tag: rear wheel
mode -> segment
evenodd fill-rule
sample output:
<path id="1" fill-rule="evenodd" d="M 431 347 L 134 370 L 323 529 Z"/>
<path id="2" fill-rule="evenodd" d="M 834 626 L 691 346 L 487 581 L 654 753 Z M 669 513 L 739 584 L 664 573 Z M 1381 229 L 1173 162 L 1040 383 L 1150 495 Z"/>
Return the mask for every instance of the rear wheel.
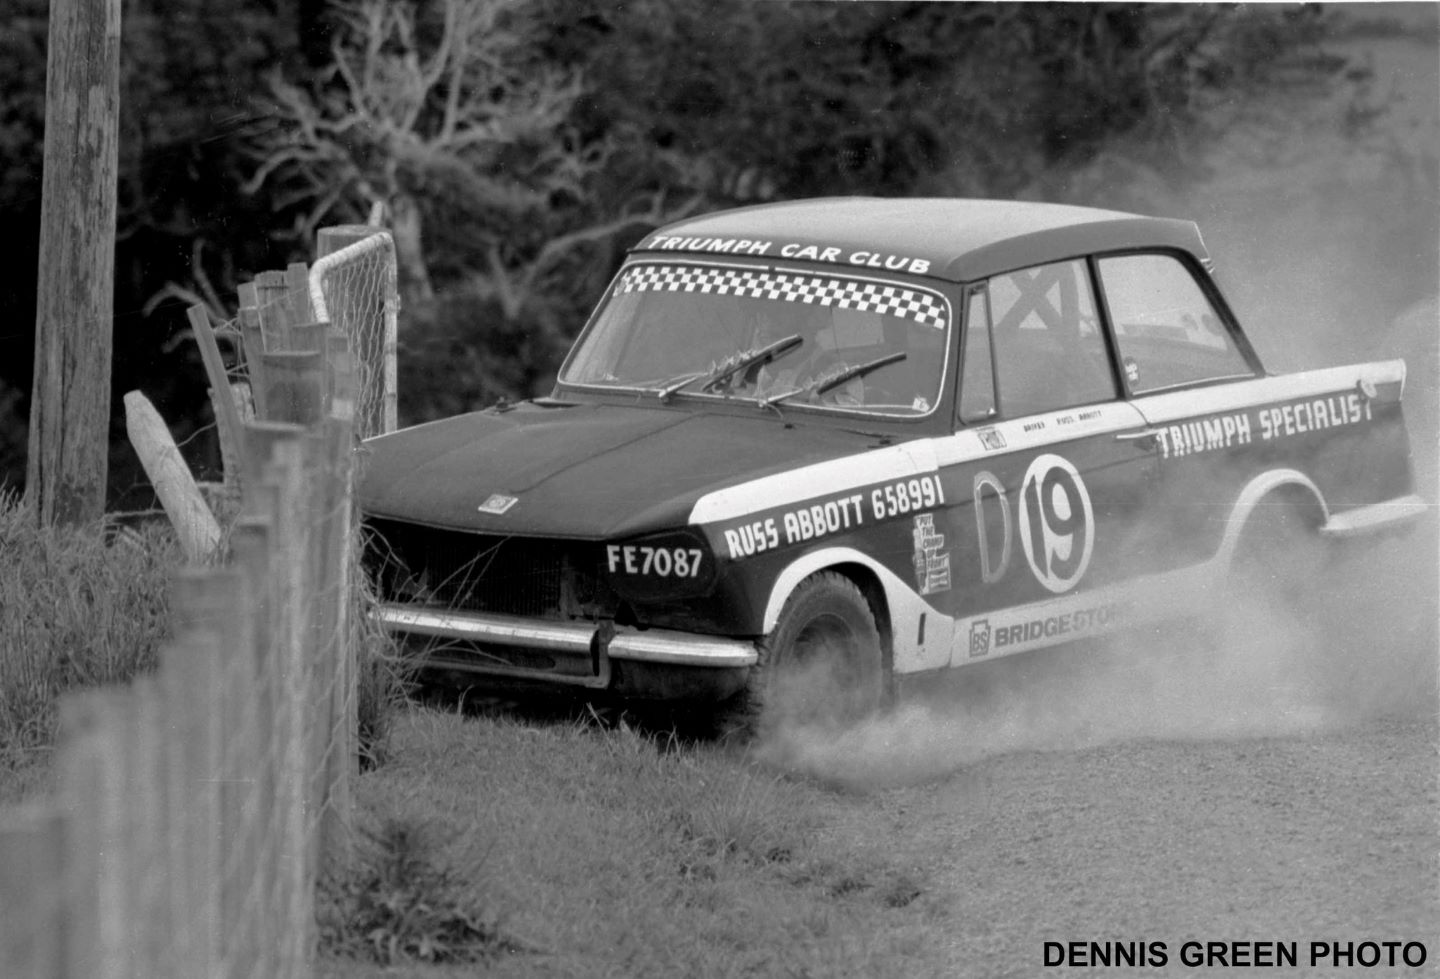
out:
<path id="1" fill-rule="evenodd" d="M 801 582 L 786 602 L 775 628 L 761 645 L 759 662 L 753 667 L 745 690 L 731 703 L 730 727 L 748 734 L 762 733 L 783 724 L 847 726 L 879 709 L 884 702 L 885 682 L 880 636 L 873 610 L 855 583 L 838 573 L 826 571 L 815 574 Z"/>
<path id="2" fill-rule="evenodd" d="M 1318 511 L 1296 499 L 1276 495 L 1262 499 L 1248 517 L 1242 529 L 1231 570 L 1227 600 L 1260 598 L 1289 612 L 1302 609 L 1330 554 L 1326 541 L 1318 534 Z"/>

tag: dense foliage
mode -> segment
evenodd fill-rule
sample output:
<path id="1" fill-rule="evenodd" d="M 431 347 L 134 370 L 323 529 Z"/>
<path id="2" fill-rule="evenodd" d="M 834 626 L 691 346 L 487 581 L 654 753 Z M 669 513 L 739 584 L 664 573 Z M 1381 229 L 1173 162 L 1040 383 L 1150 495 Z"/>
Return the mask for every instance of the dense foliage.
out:
<path id="1" fill-rule="evenodd" d="M 1126 185 L 1080 186 L 1070 177 L 1101 156 L 1120 154 L 1149 173 L 1194 174 L 1201 147 L 1260 93 L 1328 96 L 1357 77 L 1321 47 L 1331 15 L 1321 8 L 1216 5 L 711 3 L 700 0 L 246 0 L 220 5 L 192 0 L 127 0 L 124 10 L 121 208 L 117 273 L 115 397 L 143 385 L 183 438 L 206 420 L 202 374 L 176 298 L 232 310 L 235 285 L 257 271 L 308 258 L 316 226 L 364 219 L 380 206 L 400 245 L 404 301 L 401 413 L 413 420 L 541 391 L 624 249 L 659 222 L 719 206 L 823 194 L 1040 196 L 1126 206 Z M 10 326 L 0 333 L 0 482 L 18 479 L 32 350 L 34 243 L 38 224 L 46 0 L 16 0 L 20 10 L 0 36 L 0 205 L 11 218 L 1 296 Z M 112 496 L 128 485 L 112 471 Z"/>

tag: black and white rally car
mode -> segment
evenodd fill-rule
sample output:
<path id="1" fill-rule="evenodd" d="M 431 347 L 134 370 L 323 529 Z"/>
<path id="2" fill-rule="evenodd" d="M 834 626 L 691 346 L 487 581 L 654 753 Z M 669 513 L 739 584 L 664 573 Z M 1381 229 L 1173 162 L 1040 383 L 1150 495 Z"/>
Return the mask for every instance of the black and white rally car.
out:
<path id="1" fill-rule="evenodd" d="M 629 697 L 723 701 L 752 716 L 788 680 L 850 712 L 877 706 L 899 682 L 1189 612 L 1215 593 L 1250 540 L 1270 541 L 1276 527 L 1316 539 L 1365 536 L 1419 516 L 1401 400 L 1406 366 L 1397 360 L 1282 375 L 1267 374 L 1217 287 L 1194 223 L 1070 206 L 977 200 L 826 199 L 744 208 L 687 220 L 654 232 L 631 251 L 563 365 L 551 396 L 435 422 L 372 439 L 361 496 L 383 624 L 437 668 L 476 684 L 506 678 L 591 688 Z"/>

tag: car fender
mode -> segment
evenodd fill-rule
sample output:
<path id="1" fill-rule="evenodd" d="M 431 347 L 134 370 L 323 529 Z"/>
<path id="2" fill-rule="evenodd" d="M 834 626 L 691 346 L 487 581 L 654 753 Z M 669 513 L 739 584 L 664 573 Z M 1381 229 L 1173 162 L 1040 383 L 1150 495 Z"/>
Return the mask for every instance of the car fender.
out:
<path id="1" fill-rule="evenodd" d="M 1329 510 L 1322 493 L 1313 481 L 1303 473 L 1291 468 L 1279 468 L 1264 472 L 1251 479 L 1242 489 L 1233 505 L 1215 562 L 1218 567 L 1224 568 L 1230 565 L 1248 519 L 1264 498 L 1283 489 L 1293 487 L 1300 489 L 1312 498 L 1320 511 L 1322 526 L 1329 518 Z"/>
<path id="2" fill-rule="evenodd" d="M 786 601 L 802 580 L 819 571 L 842 565 L 859 565 L 870 571 L 879 582 L 885 598 L 892 636 L 893 667 L 898 674 L 948 666 L 953 620 L 924 600 L 895 573 L 864 553 L 851 547 L 833 546 L 810 551 L 798 557 L 783 568 L 774 581 L 764 611 L 763 632 L 768 635 L 776 626 Z"/>

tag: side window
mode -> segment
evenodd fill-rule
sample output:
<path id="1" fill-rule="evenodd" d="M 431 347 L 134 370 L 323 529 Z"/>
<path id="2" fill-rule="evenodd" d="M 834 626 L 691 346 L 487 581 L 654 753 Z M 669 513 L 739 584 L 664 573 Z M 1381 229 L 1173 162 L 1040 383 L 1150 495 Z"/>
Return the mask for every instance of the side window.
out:
<path id="1" fill-rule="evenodd" d="M 991 356 L 990 327 L 985 292 L 977 291 L 971 294 L 967 313 L 963 353 L 963 370 L 959 398 L 959 417 L 962 423 L 970 424 L 985 421 L 995 414 L 996 407 L 994 381 Z"/>
<path id="2" fill-rule="evenodd" d="M 1118 349 L 1132 393 L 1144 393 L 1193 383 L 1254 374 L 1189 268 L 1174 256 L 1163 253 L 1104 257 L 1098 260 L 1099 273 L 1114 328 Z"/>
<path id="3" fill-rule="evenodd" d="M 1105 343 L 1098 321 L 1093 292 L 1084 261 L 1074 260 L 1029 268 L 990 279 L 989 287 L 1000 409 L 1007 418 L 1115 399 L 1118 394 Z"/>

